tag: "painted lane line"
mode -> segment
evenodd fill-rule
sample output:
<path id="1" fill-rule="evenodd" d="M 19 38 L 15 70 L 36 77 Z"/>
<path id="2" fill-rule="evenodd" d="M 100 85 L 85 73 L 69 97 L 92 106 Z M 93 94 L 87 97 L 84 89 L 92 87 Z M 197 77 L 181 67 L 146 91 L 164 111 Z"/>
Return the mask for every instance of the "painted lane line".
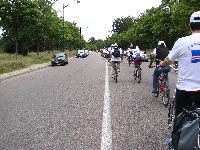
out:
<path id="1" fill-rule="evenodd" d="M 105 86 L 104 101 L 103 118 L 102 125 L 102 129 L 101 146 L 101 150 L 112 150 L 112 139 L 111 122 L 110 105 L 110 99 L 109 84 L 108 67 L 108 66 L 106 61 L 106 65 L 105 82 Z"/>

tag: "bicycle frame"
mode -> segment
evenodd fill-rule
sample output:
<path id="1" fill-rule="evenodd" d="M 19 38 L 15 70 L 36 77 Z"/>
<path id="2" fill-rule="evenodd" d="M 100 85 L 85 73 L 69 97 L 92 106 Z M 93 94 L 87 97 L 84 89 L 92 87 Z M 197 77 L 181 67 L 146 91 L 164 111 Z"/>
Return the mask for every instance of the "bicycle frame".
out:
<path id="1" fill-rule="evenodd" d="M 141 68 L 139 63 L 138 65 L 137 63 L 136 68 L 134 71 L 134 75 L 135 81 L 137 78 L 139 84 L 141 80 Z"/>
<path id="2" fill-rule="evenodd" d="M 166 106 L 167 106 L 169 102 L 170 96 L 170 90 L 168 84 L 166 80 L 167 76 L 167 73 L 163 72 L 161 72 L 161 73 L 158 77 L 158 81 L 159 89 L 158 93 L 159 91 L 158 96 L 160 93 L 162 100 L 162 101 L 165 107 Z"/>
<path id="3" fill-rule="evenodd" d="M 160 94 L 161 93 L 164 92 L 164 85 L 167 84 L 166 79 L 167 73 L 166 75 L 163 71 L 158 77 L 159 89 Z"/>

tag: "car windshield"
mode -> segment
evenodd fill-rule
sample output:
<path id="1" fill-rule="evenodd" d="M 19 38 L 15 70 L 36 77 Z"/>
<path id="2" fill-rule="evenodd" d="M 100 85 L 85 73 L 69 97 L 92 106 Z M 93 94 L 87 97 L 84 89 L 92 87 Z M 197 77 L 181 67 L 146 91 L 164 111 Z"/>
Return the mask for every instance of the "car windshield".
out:
<path id="1" fill-rule="evenodd" d="M 84 53 L 84 50 L 79 50 L 78 53 Z"/>
<path id="2" fill-rule="evenodd" d="M 54 57 L 52 58 L 61 58 L 66 56 L 63 54 L 56 54 L 52 56 Z"/>

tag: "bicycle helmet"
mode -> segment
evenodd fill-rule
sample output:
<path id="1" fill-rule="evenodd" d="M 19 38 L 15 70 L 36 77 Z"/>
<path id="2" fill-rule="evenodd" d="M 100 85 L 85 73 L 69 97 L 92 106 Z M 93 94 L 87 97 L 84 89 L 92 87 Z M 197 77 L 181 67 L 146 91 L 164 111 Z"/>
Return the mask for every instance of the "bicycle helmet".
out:
<path id="1" fill-rule="evenodd" d="M 159 41 L 158 44 L 158 46 L 165 46 L 166 48 L 165 42 L 163 41 Z"/>
<path id="2" fill-rule="evenodd" d="M 117 43 L 116 43 L 113 45 L 114 49 L 117 49 L 118 47 Z"/>

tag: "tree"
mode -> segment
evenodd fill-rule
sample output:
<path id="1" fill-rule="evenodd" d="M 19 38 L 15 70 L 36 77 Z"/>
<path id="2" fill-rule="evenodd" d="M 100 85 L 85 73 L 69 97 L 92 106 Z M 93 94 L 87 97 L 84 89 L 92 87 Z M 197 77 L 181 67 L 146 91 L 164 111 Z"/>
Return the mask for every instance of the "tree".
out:
<path id="1" fill-rule="evenodd" d="M 14 52 L 19 48 L 19 53 L 23 54 L 27 54 L 29 50 L 38 51 L 38 55 L 40 50 L 49 50 L 53 48 L 59 48 L 62 43 L 61 42 L 64 31 L 65 33 L 64 41 L 66 42 L 66 47 L 71 49 L 78 48 L 77 42 L 85 46 L 85 42 L 83 38 L 79 33 L 79 29 L 75 23 L 71 23 L 65 20 L 64 25 L 65 29 L 63 32 L 63 25 L 62 18 L 59 18 L 56 11 L 52 9 L 52 5 L 58 0 L 24 0 L 16 1 L 4 0 L 0 2 L 0 27 L 2 27 L 4 31 L 3 38 L 5 42 L 7 52 Z"/>
<path id="2" fill-rule="evenodd" d="M 122 18 L 118 18 L 113 21 L 113 26 L 112 24 L 113 28 L 113 32 L 120 34 L 121 33 L 128 31 L 128 30 L 133 24 L 134 19 L 132 17 L 128 16 L 129 17 Z"/>

